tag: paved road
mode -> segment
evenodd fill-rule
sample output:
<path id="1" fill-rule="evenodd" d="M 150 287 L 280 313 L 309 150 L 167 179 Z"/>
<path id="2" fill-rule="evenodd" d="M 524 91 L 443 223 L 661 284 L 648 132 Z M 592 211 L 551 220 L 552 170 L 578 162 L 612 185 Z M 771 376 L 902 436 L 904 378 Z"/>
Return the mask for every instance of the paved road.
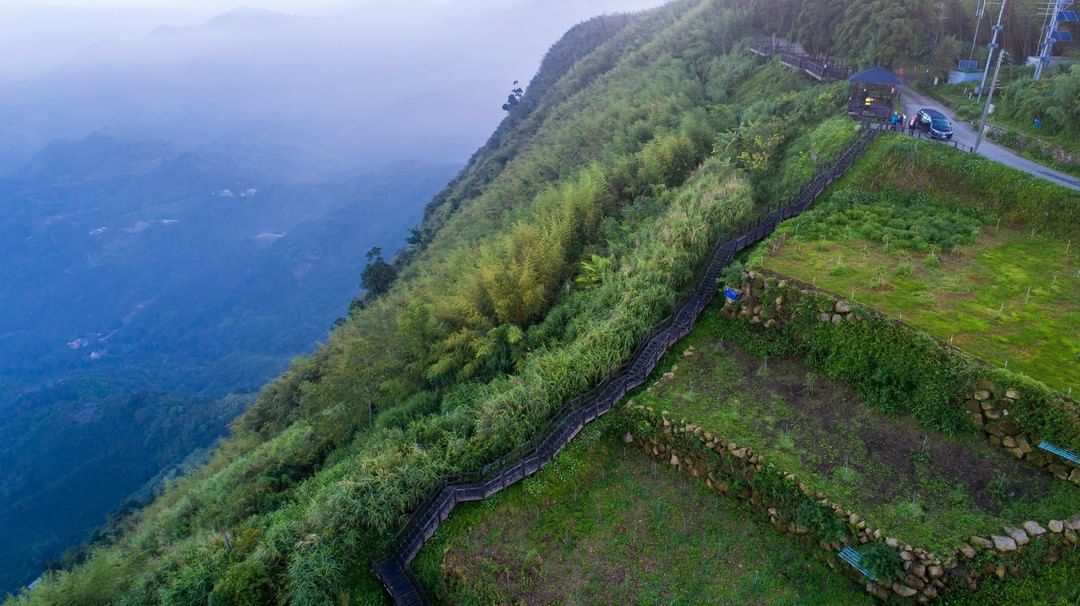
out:
<path id="1" fill-rule="evenodd" d="M 978 153 L 989 159 L 1066 187 L 1080 191 L 1080 179 L 1050 168 L 1025 158 L 1006 148 L 984 138 Z M 974 146 L 976 139 L 976 128 L 964 122 L 958 121 L 954 113 L 948 108 L 926 97 L 905 84 L 902 88 L 904 106 L 909 120 L 920 108 L 929 107 L 938 109 L 948 116 L 953 124 L 955 139 L 968 146 Z"/>

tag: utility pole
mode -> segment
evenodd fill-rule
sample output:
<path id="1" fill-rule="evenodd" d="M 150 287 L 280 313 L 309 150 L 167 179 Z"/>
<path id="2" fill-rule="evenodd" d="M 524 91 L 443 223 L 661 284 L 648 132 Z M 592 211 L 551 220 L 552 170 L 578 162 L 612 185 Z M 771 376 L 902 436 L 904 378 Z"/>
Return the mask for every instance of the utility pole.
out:
<path id="1" fill-rule="evenodd" d="M 1002 0 L 997 21 L 993 28 L 993 34 L 992 39 L 988 47 L 989 51 L 983 77 L 979 89 L 978 101 L 981 101 L 982 96 L 985 91 L 986 80 L 989 74 L 990 65 L 995 51 L 999 46 L 998 41 L 998 37 L 1003 28 L 1003 19 L 1006 7 L 1007 0 Z"/>
<path id="2" fill-rule="evenodd" d="M 1052 0 L 1048 7 L 1050 12 L 1048 23 L 1044 31 L 1043 41 L 1040 50 L 1038 61 L 1036 65 L 1034 76 L 1036 80 L 1040 79 L 1044 69 L 1051 62 L 1053 45 L 1057 40 L 1058 33 L 1057 28 L 1060 19 L 1066 4 L 1065 0 Z M 1073 19 L 1075 19 L 1075 12 L 1073 12 Z"/>
<path id="3" fill-rule="evenodd" d="M 1002 49 L 999 53 L 996 67 L 994 73 L 990 89 L 988 92 L 986 103 L 983 110 L 979 126 L 976 142 L 973 149 L 973 153 L 977 153 L 980 146 L 983 140 L 987 119 L 992 101 L 995 88 L 997 84 L 1001 66 L 1007 52 Z"/>
<path id="4" fill-rule="evenodd" d="M 981 23 L 985 16 L 985 12 L 987 0 L 978 0 L 978 3 L 976 13 L 976 26 L 971 49 L 969 56 L 969 60 L 974 60 L 975 52 L 977 45 L 977 41 L 981 27 Z"/>

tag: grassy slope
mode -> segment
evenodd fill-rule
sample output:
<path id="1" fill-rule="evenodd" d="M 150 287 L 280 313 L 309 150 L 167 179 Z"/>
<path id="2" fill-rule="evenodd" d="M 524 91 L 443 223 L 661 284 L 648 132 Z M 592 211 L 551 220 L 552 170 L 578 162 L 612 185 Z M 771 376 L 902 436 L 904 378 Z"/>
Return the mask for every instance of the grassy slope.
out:
<path id="1" fill-rule="evenodd" d="M 859 239 L 804 242 L 792 239 L 768 255 L 765 267 L 846 296 L 892 317 L 898 317 L 943 341 L 950 341 L 983 360 L 1027 375 L 1061 391 L 1071 388 L 1080 394 L 1080 346 L 1075 335 L 1080 334 L 1080 240 L 1065 254 L 1069 242 L 1012 228 L 984 227 L 977 243 L 938 256 L 941 264 L 927 263 L 931 254 L 900 250 L 889 251 L 884 245 Z"/>
<path id="2" fill-rule="evenodd" d="M 668 411 L 728 439 L 752 448 L 783 469 L 795 473 L 806 483 L 859 514 L 873 526 L 908 543 L 948 554 L 971 535 L 995 532 L 1004 524 L 1014 525 L 1028 519 L 1046 520 L 1072 515 L 1080 500 L 1076 487 L 1036 472 L 1003 454 L 976 436 L 949 436 L 929 430 L 912 419 L 888 417 L 861 403 L 849 387 L 821 376 L 796 360 L 758 359 L 744 353 L 731 343 L 724 344 L 722 324 L 714 308 L 664 362 L 675 366 L 675 379 L 657 381 L 650 390 L 635 397 L 637 403 Z M 692 345 L 696 354 L 685 358 L 681 352 Z"/>
<path id="3" fill-rule="evenodd" d="M 665 469 L 635 450 L 628 450 L 600 426 L 591 426 L 544 471 L 486 502 L 464 506 L 442 527 L 417 560 L 416 569 L 427 587 L 447 604 L 816 604 L 869 604 L 872 600 L 841 576 L 831 574 L 825 566 L 726 499 L 716 497 L 699 482 Z"/>
<path id="4" fill-rule="evenodd" d="M 824 242 L 800 243 L 795 235 L 800 221 L 829 221 L 815 213 L 783 225 L 774 239 L 760 248 L 754 263 L 761 262 L 761 251 L 769 251 L 765 265 L 847 296 L 854 290 L 857 300 L 913 324 L 944 341 L 951 339 L 986 361 L 1024 373 L 1057 389 L 1080 388 L 1080 275 L 1080 243 L 1075 226 L 1080 223 L 1080 194 L 976 157 L 917 141 L 891 136 L 869 149 L 868 153 L 832 191 L 846 189 L 926 195 L 926 201 L 945 207 L 977 211 L 985 222 L 977 242 L 940 256 L 940 267 L 926 266 L 927 253 L 871 243 L 842 232 L 857 232 L 858 224 L 838 230 Z"/>

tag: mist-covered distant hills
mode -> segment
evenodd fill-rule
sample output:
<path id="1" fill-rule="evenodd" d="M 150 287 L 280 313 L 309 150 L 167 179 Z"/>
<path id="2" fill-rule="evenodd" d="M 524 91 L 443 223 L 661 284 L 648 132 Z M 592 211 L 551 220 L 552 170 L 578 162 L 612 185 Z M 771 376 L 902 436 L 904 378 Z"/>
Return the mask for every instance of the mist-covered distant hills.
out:
<path id="1" fill-rule="evenodd" d="M 0 75 L 0 175 L 21 165 L 43 145 L 57 138 L 81 138 L 102 128 L 122 129 L 138 138 L 162 138 L 195 146 L 225 136 L 292 146 L 320 161 L 311 168 L 338 170 L 407 157 L 433 161 L 464 161 L 503 117 L 500 107 L 514 79 L 528 79 L 551 40 L 576 21 L 599 12 L 656 4 L 662 0 L 517 0 L 413 1 L 365 0 L 337 14 L 294 15 L 247 8 L 236 9 L 198 23 L 148 28 L 143 35 L 95 42 L 48 70 L 7 81 Z"/>
<path id="2" fill-rule="evenodd" d="M 292 151 L 226 143 L 187 148 L 162 140 L 130 140 L 98 132 L 81 140 L 51 143 L 22 168 L 0 182 L 0 370 L 0 556 L 0 593 L 32 580 L 48 559 L 83 539 L 105 516 L 161 472 L 222 435 L 227 421 L 244 409 L 250 394 L 300 352 L 310 351 L 358 293 L 365 252 L 373 246 L 395 251 L 431 196 L 457 171 L 454 165 L 414 161 L 312 181 L 296 181 L 301 172 Z"/>

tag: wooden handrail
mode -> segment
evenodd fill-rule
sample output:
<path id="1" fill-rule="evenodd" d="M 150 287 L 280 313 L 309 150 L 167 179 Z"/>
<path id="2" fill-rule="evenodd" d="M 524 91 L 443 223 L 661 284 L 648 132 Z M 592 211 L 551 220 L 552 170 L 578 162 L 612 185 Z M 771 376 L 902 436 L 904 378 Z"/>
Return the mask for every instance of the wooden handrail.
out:
<path id="1" fill-rule="evenodd" d="M 476 472 L 444 477 L 428 494 L 395 537 L 387 551 L 371 561 L 372 569 L 395 603 L 400 606 L 426 605 L 430 603 L 421 586 L 409 570 L 409 565 L 423 546 L 458 503 L 484 499 L 535 473 L 554 458 L 587 424 L 606 413 L 629 392 L 643 384 L 670 348 L 688 334 L 715 294 L 720 275 L 737 253 L 757 243 L 772 233 L 781 222 L 806 210 L 832 182 L 849 169 L 881 131 L 868 123 L 863 133 L 843 151 L 836 160 L 820 172 L 788 203 L 755 220 L 743 224 L 734 235 L 716 242 L 696 281 L 697 286 L 690 296 L 676 305 L 676 311 L 653 327 L 628 360 L 592 389 L 567 401 L 533 439 Z"/>

